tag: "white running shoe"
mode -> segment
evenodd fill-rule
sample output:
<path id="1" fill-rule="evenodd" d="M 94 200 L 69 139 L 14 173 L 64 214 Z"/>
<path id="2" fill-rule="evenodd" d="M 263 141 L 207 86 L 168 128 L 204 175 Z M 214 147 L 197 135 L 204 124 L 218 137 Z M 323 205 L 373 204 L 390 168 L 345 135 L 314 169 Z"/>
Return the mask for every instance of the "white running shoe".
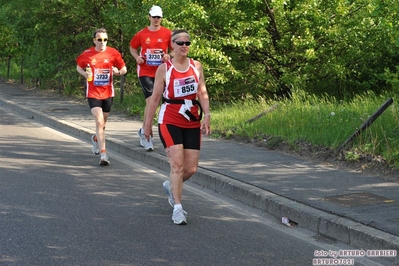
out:
<path id="1" fill-rule="evenodd" d="M 140 145 L 144 147 L 145 147 L 146 142 L 148 142 L 146 138 L 145 137 L 144 132 L 141 132 L 144 130 L 140 129 L 139 130 L 137 134 L 140 140 Z"/>
<path id="2" fill-rule="evenodd" d="M 150 137 L 148 142 L 146 139 L 146 145 L 144 147 L 146 151 L 153 151 L 154 149 L 152 137 Z"/>
<path id="3" fill-rule="evenodd" d="M 106 153 L 101 153 L 100 160 L 100 165 L 103 166 L 109 166 L 110 164 L 109 158 L 108 157 Z"/>
<path id="4" fill-rule="evenodd" d="M 186 219 L 187 212 L 186 212 L 181 208 L 182 209 L 178 208 L 180 209 L 175 209 L 173 212 L 172 219 L 175 224 L 182 225 L 186 225 L 187 223 L 187 217 Z"/>
<path id="5" fill-rule="evenodd" d="M 92 150 L 93 154 L 98 155 L 100 154 L 100 150 L 98 144 L 98 142 L 94 140 L 95 135 L 92 135 L 91 137 L 92 145 L 93 143 Z"/>
<path id="6" fill-rule="evenodd" d="M 163 188 L 165 192 L 168 197 L 168 201 L 171 206 L 174 207 L 174 200 L 170 187 L 170 181 L 168 180 L 163 183 Z"/>
<path id="7" fill-rule="evenodd" d="M 146 151 L 152 151 L 154 150 L 152 138 L 151 136 L 149 142 L 146 138 L 142 129 L 140 129 L 137 134 L 140 140 L 141 147 L 142 145 Z"/>

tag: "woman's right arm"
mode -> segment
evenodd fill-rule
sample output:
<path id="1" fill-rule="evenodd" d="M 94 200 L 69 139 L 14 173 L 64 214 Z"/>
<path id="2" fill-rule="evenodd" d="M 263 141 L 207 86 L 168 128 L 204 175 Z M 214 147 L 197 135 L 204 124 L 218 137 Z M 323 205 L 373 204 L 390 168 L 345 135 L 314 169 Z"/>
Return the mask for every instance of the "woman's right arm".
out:
<path id="1" fill-rule="evenodd" d="M 153 90 L 152 96 L 151 96 L 145 119 L 144 132 L 148 140 L 150 136 L 154 136 L 152 134 L 152 125 L 155 113 L 162 96 L 164 88 L 166 71 L 166 64 L 161 64 L 158 68 L 156 72 Z"/>

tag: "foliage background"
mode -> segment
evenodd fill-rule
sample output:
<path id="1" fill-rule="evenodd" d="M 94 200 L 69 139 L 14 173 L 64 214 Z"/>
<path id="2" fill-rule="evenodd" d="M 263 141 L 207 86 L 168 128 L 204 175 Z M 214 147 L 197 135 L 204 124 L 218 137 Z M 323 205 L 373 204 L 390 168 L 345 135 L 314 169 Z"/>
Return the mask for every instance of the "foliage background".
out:
<path id="1" fill-rule="evenodd" d="M 109 30 L 109 44 L 122 52 L 128 65 L 127 90 L 136 84 L 135 65 L 128 49 L 130 40 L 137 31 L 148 25 L 147 14 L 152 5 L 160 5 L 164 12 L 163 25 L 170 28 L 187 28 L 194 38 L 190 55 L 204 64 L 208 87 L 214 99 L 221 101 L 239 99 L 248 96 L 289 96 L 293 89 L 306 91 L 311 94 L 322 95 L 326 94 L 342 99 L 370 90 L 378 94 L 387 91 L 398 94 L 398 78 L 399 2 L 395 0 L 228 0 L 221 1 L 213 0 L 138 1 L 134 0 L 49 0 L 43 1 L 21 0 L 0 0 L 0 59 L 4 64 L 10 58 L 30 71 L 28 76 L 43 87 L 57 86 L 69 94 L 79 89 L 83 83 L 75 70 L 75 57 L 92 44 L 91 35 L 95 28 L 103 26 Z"/>

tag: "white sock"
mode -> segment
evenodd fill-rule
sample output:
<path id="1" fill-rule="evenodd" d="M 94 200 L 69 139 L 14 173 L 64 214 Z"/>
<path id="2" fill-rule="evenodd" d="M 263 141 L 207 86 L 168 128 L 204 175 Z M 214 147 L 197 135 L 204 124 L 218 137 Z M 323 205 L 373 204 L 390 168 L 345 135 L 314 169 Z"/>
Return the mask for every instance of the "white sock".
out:
<path id="1" fill-rule="evenodd" d="M 175 204 L 174 206 L 174 210 L 181 209 L 182 209 L 182 205 L 180 204 Z"/>

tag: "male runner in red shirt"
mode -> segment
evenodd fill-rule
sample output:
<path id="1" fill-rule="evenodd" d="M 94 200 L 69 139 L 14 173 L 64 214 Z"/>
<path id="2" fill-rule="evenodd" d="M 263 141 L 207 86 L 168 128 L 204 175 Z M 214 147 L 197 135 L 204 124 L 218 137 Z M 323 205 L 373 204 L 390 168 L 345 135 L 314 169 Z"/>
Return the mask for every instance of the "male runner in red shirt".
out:
<path id="1" fill-rule="evenodd" d="M 88 79 L 90 71 L 93 79 L 87 81 L 86 88 L 86 95 L 92 115 L 95 119 L 96 127 L 96 134 L 91 137 L 93 145 L 92 152 L 97 155 L 100 154 L 100 165 L 105 166 L 110 164 L 109 159 L 106 153 L 105 132 L 105 127 L 113 101 L 114 95 L 113 76 L 116 75 L 120 76 L 126 74 L 127 70 L 126 66 L 121 54 L 115 49 L 111 47 L 107 47 L 108 38 L 106 29 L 100 28 L 95 31 L 93 35 L 93 41 L 95 46 L 86 50 L 76 59 L 77 63 L 77 71 L 83 76 Z"/>
<path id="2" fill-rule="evenodd" d="M 137 64 L 137 71 L 139 79 L 146 101 L 146 106 L 144 112 L 144 118 L 143 125 L 144 125 L 150 97 L 152 94 L 156 70 L 161 63 L 165 62 L 171 58 L 170 54 L 167 52 L 172 50 L 171 43 L 171 30 L 168 29 L 161 26 L 161 23 L 163 15 L 162 9 L 158 6 L 153 6 L 149 12 L 148 18 L 151 25 L 139 31 L 130 41 L 130 52 L 135 59 Z M 140 139 L 140 144 L 148 151 L 153 151 L 153 142 L 151 137 L 148 141 L 145 137 L 143 129 L 142 127 L 137 134 Z M 137 51 L 140 47 L 140 52 Z"/>

